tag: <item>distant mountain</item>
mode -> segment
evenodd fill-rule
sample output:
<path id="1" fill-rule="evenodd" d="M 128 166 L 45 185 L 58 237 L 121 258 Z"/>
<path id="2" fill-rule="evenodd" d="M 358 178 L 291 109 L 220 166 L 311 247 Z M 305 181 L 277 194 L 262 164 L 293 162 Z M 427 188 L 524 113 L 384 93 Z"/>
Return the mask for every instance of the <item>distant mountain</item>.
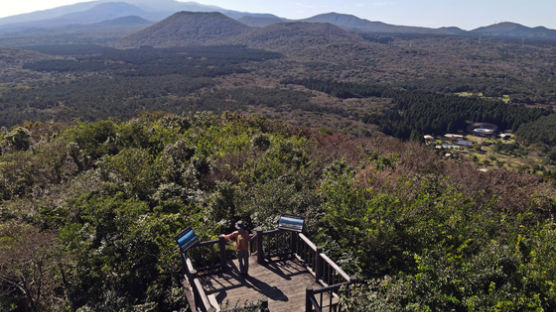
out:
<path id="1" fill-rule="evenodd" d="M 334 13 L 327 13 L 318 15 L 302 20 L 303 22 L 322 23 L 329 23 L 350 31 L 369 33 L 395 33 L 418 34 L 456 34 L 464 33 L 466 32 L 456 27 L 450 27 L 438 29 L 420 27 L 402 26 L 392 25 L 381 22 L 375 22 L 360 18 L 353 15 Z"/>
<path id="2" fill-rule="evenodd" d="M 0 39 L 0 45 L 9 46 L 24 46 L 32 44 L 45 44 L 62 43 L 69 44 L 95 42 L 100 39 L 112 40 L 130 35 L 139 31 L 153 24 L 152 22 L 137 16 L 126 16 L 104 21 L 92 24 L 72 24 L 49 28 L 28 28 L 24 30 L 10 32 L 7 37 Z"/>
<path id="3" fill-rule="evenodd" d="M 302 20 L 302 21 L 306 22 L 317 23 L 329 23 L 337 26 L 343 28 L 354 30 L 363 30 L 367 31 L 372 28 L 377 28 L 384 27 L 386 24 L 379 22 L 371 22 L 367 20 L 359 18 L 353 15 L 335 13 L 331 11 L 331 13 L 322 14 L 318 15 Z"/>
<path id="4" fill-rule="evenodd" d="M 179 11 L 202 12 L 219 12 L 235 19 L 239 19 L 246 16 L 265 18 L 271 18 L 275 15 L 233 11 L 224 9 L 216 6 L 203 5 L 195 2 L 181 2 L 173 0 L 96 0 L 98 1 L 85 2 L 72 5 L 57 7 L 57 8 L 12 16 L 4 18 L 0 18 L 0 30 L 19 30 L 27 28 L 46 27 L 59 26 L 73 24 L 81 24 L 94 23 L 119 17 L 133 15 L 139 16 L 146 19 L 154 21 L 159 21 Z M 78 17 L 83 17 L 79 22 Z M 104 18 L 99 14 L 105 14 Z M 117 11 L 117 15 L 112 13 Z"/>
<path id="5" fill-rule="evenodd" d="M 52 9 L 45 10 L 11 16 L 3 18 L 0 18 L 0 25 L 19 24 L 32 22 L 36 22 L 42 20 L 46 20 L 56 18 L 67 14 L 84 11 L 90 9 L 100 3 L 97 1 L 93 1 L 91 2 L 84 2 L 71 5 L 63 6 Z"/>
<path id="6" fill-rule="evenodd" d="M 349 44 L 357 42 L 361 42 L 362 39 L 357 35 L 346 31 L 334 25 L 323 23 L 289 22 L 270 25 L 262 28 L 256 28 L 248 32 L 241 36 L 238 42 L 252 47 L 275 50 L 286 53 L 298 49 L 304 49 L 314 47 L 321 47 L 332 44 L 338 46 L 344 44 Z"/>
<path id="7" fill-rule="evenodd" d="M 103 4 L 116 2 L 115 0 L 98 0 L 96 1 L 84 2 L 71 5 L 63 6 L 51 9 L 12 16 L 0 19 L 0 25 L 5 25 L 40 22 L 47 20 L 57 19 L 69 14 L 76 13 L 83 13 L 83 12 Z M 150 14 L 159 16 L 159 20 L 165 18 L 173 13 L 187 8 L 191 10 L 214 11 L 218 7 L 205 6 L 191 2 L 185 3 L 172 0 L 118 0 L 117 2 L 122 2 L 136 7 Z M 133 15 L 138 15 L 143 17 L 143 14 L 134 14 L 132 11 L 120 16 Z M 107 16 L 102 20 L 107 20 L 111 18 Z"/>
<path id="8" fill-rule="evenodd" d="M 120 17 L 115 19 L 103 21 L 93 25 L 100 26 L 147 26 L 152 24 L 154 23 L 150 21 L 145 19 L 138 16 L 135 16 L 131 15 L 133 16 L 128 16 Z"/>
<path id="9" fill-rule="evenodd" d="M 442 27 L 437 29 L 439 33 L 443 34 L 452 35 L 463 35 L 468 33 L 468 32 L 460 28 L 451 26 L 453 27 Z"/>
<path id="10" fill-rule="evenodd" d="M 161 18 L 160 13 L 156 13 L 148 12 L 136 6 L 123 2 L 107 2 L 105 3 L 97 3 L 97 5 L 83 11 L 75 12 L 62 15 L 55 18 L 37 21 L 12 24 L 0 26 L 0 32 L 8 35 L 12 34 L 21 35 L 35 35 L 38 33 L 47 31 L 53 33 L 63 31 L 67 29 L 71 31 L 74 28 L 83 28 L 79 25 L 93 25 L 87 28 L 93 29 L 99 25 L 94 25 L 102 22 L 130 16 L 135 16 L 144 20 L 157 20 Z M 140 28 L 136 28 L 135 31 L 140 30 Z"/>
<path id="11" fill-rule="evenodd" d="M 256 27 L 262 27 L 270 25 L 275 24 L 286 22 L 289 20 L 272 15 L 270 16 L 245 16 L 238 19 L 241 22 L 249 26 Z"/>
<path id="12" fill-rule="evenodd" d="M 126 38 L 120 41 L 119 45 L 127 47 L 149 46 L 162 47 L 197 45 L 216 43 L 229 40 L 232 37 L 240 35 L 248 31 L 251 28 L 243 24 L 220 13 L 216 12 L 207 13 L 201 12 L 178 12 L 160 22 Z"/>
<path id="13" fill-rule="evenodd" d="M 143 19 L 157 22 L 177 12 L 183 11 L 194 12 L 217 12 L 241 22 L 243 26 L 262 27 L 273 25 L 289 21 L 271 14 L 240 12 L 226 9 L 215 6 L 204 5 L 194 2 L 182 2 L 174 0 L 96 0 L 47 10 L 13 16 L 0 19 L 0 35 L 5 38 L 12 36 L 24 37 L 37 35 L 55 29 L 69 29 L 74 28 L 78 25 L 91 25 L 128 16 L 136 16 Z M 531 28 L 513 23 L 502 23 L 476 29 L 470 32 L 454 27 L 432 28 L 392 25 L 376 21 L 371 21 L 351 15 L 335 13 L 327 13 L 308 18 L 300 21 L 310 23 L 329 23 L 351 32 L 366 33 L 391 34 L 457 35 L 484 36 L 548 40 L 556 40 L 556 31 L 542 27 Z M 223 21 L 219 20 L 212 29 L 215 33 L 203 39 L 203 31 L 208 30 L 207 34 L 211 33 L 209 25 L 202 26 L 199 33 L 190 33 L 183 44 L 210 42 L 216 34 L 216 30 Z M 237 34 L 240 27 L 238 23 L 232 23 L 228 20 L 232 28 L 230 33 Z M 128 34 L 132 27 L 122 32 L 115 29 L 114 33 Z M 91 33 L 98 25 L 89 27 Z M 167 42 L 163 37 L 158 42 Z M 155 38 L 146 41 L 157 42 Z M 221 33 L 226 33 L 226 29 L 221 29 Z"/>
<path id="14" fill-rule="evenodd" d="M 49 33 L 68 34 L 76 34 L 91 35 L 97 37 L 101 36 L 108 37 L 113 37 L 120 38 L 137 32 L 153 24 L 153 22 L 147 20 L 137 16 L 125 16 L 118 18 L 100 22 L 99 23 L 83 25 L 70 25 L 59 28 L 52 29 Z"/>
<path id="15" fill-rule="evenodd" d="M 137 6 L 147 11 L 154 12 L 169 12 L 173 13 L 181 11 L 208 12 L 213 12 L 225 10 L 217 6 L 205 5 L 194 2 L 184 2 L 172 0 L 119 0 L 122 1 L 127 2 Z M 108 0 L 99 0 L 102 1 L 110 1 Z"/>
<path id="16" fill-rule="evenodd" d="M 137 16 L 146 19 L 153 15 L 136 6 L 123 2 L 109 2 L 107 3 L 102 3 L 87 10 L 64 15 L 55 19 L 39 22 L 48 25 L 88 24 L 93 24 L 128 16 Z"/>
<path id="17" fill-rule="evenodd" d="M 172 0 L 120 0 L 136 5 L 141 8 L 148 11 L 162 11 L 171 13 L 165 16 L 167 16 L 180 11 L 199 12 L 218 12 L 235 19 L 239 19 L 245 16 L 263 17 L 272 17 L 273 14 L 240 12 L 226 9 L 217 6 L 200 4 L 196 2 L 183 2 Z M 100 0 L 103 1 L 110 1 L 108 0 Z"/>
<path id="18" fill-rule="evenodd" d="M 471 31 L 472 34 L 484 36 L 503 37 L 511 38 L 528 39 L 556 40 L 556 30 L 552 30 L 544 27 L 538 27 L 532 28 L 522 25 L 515 23 L 508 22 L 504 22 L 484 27 L 481 27 Z"/>

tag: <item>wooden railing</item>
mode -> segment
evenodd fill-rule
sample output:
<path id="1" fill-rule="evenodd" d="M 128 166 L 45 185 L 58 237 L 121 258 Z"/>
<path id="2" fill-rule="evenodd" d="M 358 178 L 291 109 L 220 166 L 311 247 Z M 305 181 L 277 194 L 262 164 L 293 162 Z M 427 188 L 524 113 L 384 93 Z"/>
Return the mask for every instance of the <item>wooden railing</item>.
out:
<path id="1" fill-rule="evenodd" d="M 192 291 L 193 300 L 189 300 L 191 312 L 192 311 L 215 312 L 217 310 L 211 304 L 198 277 L 198 273 L 194 267 L 191 260 L 187 254 L 182 253 L 182 257 L 184 265 L 186 279 Z"/>
<path id="2" fill-rule="evenodd" d="M 331 286 L 314 289 L 315 288 L 306 288 L 306 312 L 346 312 L 348 311 L 342 308 L 339 303 L 339 295 L 341 291 L 348 292 L 349 290 L 349 285 L 355 281 L 351 280 L 350 282 L 346 282 L 337 284 Z"/>
<path id="3" fill-rule="evenodd" d="M 220 239 L 201 242 L 194 248 L 190 249 L 188 252 L 190 258 L 196 270 L 200 275 L 204 274 L 208 274 L 219 271 L 224 267 L 221 266 L 225 263 L 222 262 L 223 257 L 222 252 L 226 252 L 220 244 Z"/>
<path id="4" fill-rule="evenodd" d="M 272 231 L 257 231 L 257 235 L 260 239 L 257 240 L 258 252 L 257 257 L 259 264 L 276 257 L 294 257 L 303 262 L 308 271 L 314 276 L 317 282 L 325 287 L 315 289 L 311 288 L 306 290 L 306 312 L 314 311 L 341 312 L 338 302 L 340 290 L 349 286 L 355 279 L 351 277 L 324 253 L 322 249 L 301 233 L 297 233 L 274 230 Z"/>
<path id="5" fill-rule="evenodd" d="M 256 240 L 257 244 L 258 260 L 260 264 L 262 259 L 283 258 L 288 257 L 292 255 L 292 246 L 291 241 L 294 233 L 285 231 L 277 230 L 264 231 L 258 230 L 256 233 L 256 237 L 261 239 Z"/>
<path id="6" fill-rule="evenodd" d="M 220 237 L 217 239 L 198 243 L 195 247 L 190 249 L 186 254 L 182 252 L 183 266 L 187 280 L 192 292 L 194 302 L 190 302 L 192 312 L 198 310 L 205 312 L 212 312 L 217 310 L 212 306 L 203 288 L 199 277 L 204 275 L 213 274 L 222 271 L 226 268 L 227 261 L 232 258 L 232 252 L 226 248 L 227 243 L 226 239 Z M 249 246 L 252 253 L 256 251 L 256 235 Z"/>
<path id="7" fill-rule="evenodd" d="M 324 287 L 307 289 L 306 304 L 306 311 L 318 311 L 339 312 L 338 299 L 338 294 L 341 288 L 351 284 L 354 280 L 326 255 L 322 252 L 322 248 L 315 244 L 304 235 L 299 233 L 277 230 L 266 231 L 258 230 L 250 243 L 250 251 L 257 254 L 257 262 L 261 264 L 275 259 L 296 258 L 304 264 L 310 274 L 315 277 L 315 281 Z M 223 237 L 216 240 L 202 242 L 190 250 L 191 257 L 199 259 L 194 264 L 188 255 L 183 254 L 185 274 L 193 291 L 195 304 L 198 309 L 205 312 L 216 310 L 211 305 L 198 277 L 205 274 L 211 274 L 225 268 L 228 260 L 232 258 L 232 253 L 226 249 L 226 241 Z"/>

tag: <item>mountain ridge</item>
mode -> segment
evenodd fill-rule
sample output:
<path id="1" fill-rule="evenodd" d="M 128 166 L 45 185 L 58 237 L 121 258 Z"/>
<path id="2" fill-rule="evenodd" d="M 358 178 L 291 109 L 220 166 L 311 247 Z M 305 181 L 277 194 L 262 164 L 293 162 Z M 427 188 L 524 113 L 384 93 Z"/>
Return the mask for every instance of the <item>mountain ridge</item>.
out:
<path id="1" fill-rule="evenodd" d="M 178 11 L 203 12 L 218 12 L 224 15 L 251 27 L 262 27 L 285 22 L 329 23 L 348 31 L 357 33 L 447 35 L 482 36 L 534 40 L 556 40 L 556 31 L 543 26 L 529 27 L 515 23 L 507 22 L 481 27 L 467 31 L 454 26 L 435 28 L 412 26 L 394 25 L 378 21 L 371 21 L 352 15 L 333 12 L 321 14 L 299 20 L 290 20 L 266 13 L 252 13 L 229 10 L 220 7 L 200 4 L 196 2 L 180 2 L 172 0 L 95 0 L 97 1 L 84 2 L 52 9 L 17 15 L 0 19 L 0 33 L 7 34 L 14 32 L 24 33 L 26 29 L 34 30 L 42 28 L 67 27 L 76 24 L 91 24 L 126 16 L 137 16 L 150 21 L 158 22 Z"/>
<path id="2" fill-rule="evenodd" d="M 21 14 L 0 18 L 0 27 L 8 25 L 21 24 L 30 23 L 59 18 L 65 15 L 85 11 L 106 3 L 126 3 L 137 7 L 154 15 L 159 15 L 159 21 L 177 12 L 182 11 L 207 12 L 219 12 L 236 19 L 246 16 L 262 17 L 270 17 L 275 15 L 264 13 L 252 13 L 229 10 L 216 6 L 200 4 L 196 2 L 181 2 L 173 0 L 97 0 L 95 1 L 83 2 L 75 4 L 62 6 L 50 9 Z"/>
<path id="3" fill-rule="evenodd" d="M 543 26 L 532 27 L 528 27 L 517 23 L 511 22 L 503 22 L 491 25 L 477 28 L 470 31 L 470 33 L 483 36 L 502 37 L 514 38 L 523 39 L 543 39 L 556 40 L 556 30 L 549 29 Z"/>
<path id="4" fill-rule="evenodd" d="M 237 20 L 249 26 L 254 27 L 263 27 L 279 23 L 288 22 L 289 20 L 273 15 L 271 16 L 264 17 L 256 16 L 245 16 Z"/>
<path id="5" fill-rule="evenodd" d="M 376 21 L 371 21 L 360 18 L 354 15 L 337 13 L 333 12 L 329 13 L 320 14 L 303 20 L 302 21 L 308 22 L 324 22 L 332 24 L 348 30 L 367 33 L 369 32 L 374 33 L 403 33 L 426 34 L 455 34 L 464 31 L 456 27 L 445 27 L 437 29 L 431 28 L 412 26 L 406 26 L 394 25 Z"/>

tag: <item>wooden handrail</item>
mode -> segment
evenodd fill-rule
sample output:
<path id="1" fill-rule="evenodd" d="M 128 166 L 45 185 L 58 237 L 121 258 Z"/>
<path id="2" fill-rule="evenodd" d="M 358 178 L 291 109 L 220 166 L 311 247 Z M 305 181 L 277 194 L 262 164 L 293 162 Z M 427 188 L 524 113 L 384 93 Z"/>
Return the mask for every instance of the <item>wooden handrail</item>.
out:
<path id="1" fill-rule="evenodd" d="M 207 241 L 199 242 L 196 247 L 201 247 L 217 244 L 219 241 L 219 239 L 214 239 L 216 240 L 211 240 Z"/>
<path id="2" fill-rule="evenodd" d="M 208 312 L 213 312 L 217 310 L 211 305 L 209 300 L 205 292 L 199 279 L 195 278 L 193 281 L 195 287 L 202 303 L 204 310 Z"/>
<path id="3" fill-rule="evenodd" d="M 189 274 L 189 275 L 193 276 L 193 275 L 197 274 L 197 271 L 194 269 L 193 264 L 189 256 L 185 256 L 185 261 L 186 269 Z"/>
<path id="4" fill-rule="evenodd" d="M 323 253 L 319 253 L 320 257 L 329 265 L 339 274 L 347 281 L 345 282 L 349 282 L 351 281 L 351 277 L 345 272 L 334 262 L 327 256 Z"/>
<path id="5" fill-rule="evenodd" d="M 353 283 L 350 282 L 344 282 L 320 288 L 318 288 L 313 290 L 314 293 L 321 293 L 331 291 L 336 291 L 343 286 L 347 286 Z"/>
<path id="6" fill-rule="evenodd" d="M 316 252 L 317 250 L 317 246 L 303 234 L 301 233 L 298 234 L 299 238 L 314 251 Z"/>
<path id="7" fill-rule="evenodd" d="M 279 232 L 281 232 L 281 230 L 277 229 L 272 230 L 262 231 L 263 236 L 264 235 L 273 234 Z"/>
<path id="8" fill-rule="evenodd" d="M 317 312 L 325 310 L 323 304 L 323 294 L 327 292 L 329 296 L 328 301 L 328 311 L 342 311 L 338 304 L 339 303 L 332 303 L 334 293 L 337 293 L 340 288 L 352 284 L 352 282 L 344 282 L 333 285 L 325 287 L 314 289 L 307 289 L 306 294 L 306 312 Z M 318 295 L 321 301 L 317 300 Z M 332 308 L 334 304 L 337 307 Z"/>

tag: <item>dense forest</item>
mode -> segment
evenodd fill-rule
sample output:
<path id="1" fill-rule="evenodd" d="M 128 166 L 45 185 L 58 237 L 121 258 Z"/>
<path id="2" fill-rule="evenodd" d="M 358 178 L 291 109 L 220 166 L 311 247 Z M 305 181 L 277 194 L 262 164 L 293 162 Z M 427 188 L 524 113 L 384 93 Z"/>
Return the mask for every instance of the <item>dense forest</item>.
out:
<path id="1" fill-rule="evenodd" d="M 392 98 L 394 106 L 382 114 L 374 114 L 368 115 L 363 118 L 365 122 L 376 123 L 384 133 L 403 139 L 414 138 L 421 138 L 425 134 L 432 134 L 439 135 L 449 132 L 465 131 L 468 125 L 474 122 L 489 122 L 498 125 L 501 129 L 516 131 L 523 124 L 536 121 L 541 117 L 551 114 L 549 110 L 529 108 L 522 105 L 516 105 L 484 99 L 466 97 L 414 90 L 406 90 L 377 85 L 371 86 L 352 83 L 307 79 L 305 80 L 283 80 L 284 84 L 295 84 L 302 85 L 310 89 L 326 93 L 332 96 L 345 99 L 350 98 L 381 97 Z M 550 140 L 551 135 L 546 133 L 554 129 L 554 118 L 545 118 L 542 124 L 547 131 L 538 132 L 539 138 L 532 140 L 553 145 Z M 522 130 L 519 134 L 525 134 L 526 130 Z M 543 137 L 542 133 L 548 134 Z"/>
<path id="2" fill-rule="evenodd" d="M 543 143 L 556 148 L 556 114 L 551 114 L 551 115 L 540 118 L 539 119 L 523 125 L 519 128 L 518 132 L 518 136 L 523 140 L 528 143 Z"/>
<path id="3" fill-rule="evenodd" d="M 256 50 L 238 46 L 227 46 L 157 49 L 146 47 L 133 50 L 120 50 L 97 46 L 77 45 L 73 46 L 33 46 L 34 51 L 67 57 L 63 59 L 48 59 L 25 63 L 22 68 L 39 72 L 44 72 L 70 75 L 71 79 L 61 78 L 50 81 L 45 81 L 22 88 L 10 88 L 0 93 L 0 126 L 12 126 L 27 120 L 48 120 L 69 121 L 76 119 L 92 121 L 111 117 L 120 118 L 129 118 L 142 111 L 164 110 L 178 113 L 188 109 L 188 100 L 175 104 L 175 98 L 183 98 L 200 89 L 214 85 L 213 78 L 234 73 L 246 73 L 245 65 L 250 62 L 260 62 L 281 57 L 278 53 Z"/>
<path id="4" fill-rule="evenodd" d="M 173 237 L 186 226 L 193 226 L 203 240 L 229 231 L 237 219 L 247 220 L 252 227 L 272 228 L 277 216 L 285 212 L 307 216 L 307 235 L 325 247 L 326 252 L 362 281 L 342 303 L 352 311 L 448 311 L 490 310 L 511 311 L 550 311 L 555 307 L 556 241 L 556 196 L 553 185 L 541 181 L 539 177 L 497 170 L 484 174 L 465 163 L 443 159 L 424 146 L 386 137 L 352 139 L 341 134 L 296 127 L 261 117 L 225 113 L 219 116 L 206 113 L 184 116 L 157 113 L 143 114 L 126 122 L 105 121 L 72 124 L 30 122 L 1 133 L 0 180 L 0 310 L 187 311 L 187 304 L 179 283 L 181 263 Z"/>
<path id="5" fill-rule="evenodd" d="M 249 49 L 242 46 L 224 46 L 155 49 L 151 47 L 144 47 L 137 49 L 121 50 L 98 46 L 91 46 L 72 45 L 68 46 L 36 46 L 28 48 L 35 51 L 55 55 L 75 56 L 75 59 L 63 60 L 47 60 L 26 64 L 23 68 L 37 71 L 76 72 L 87 72 L 110 71 L 123 76 L 159 76 L 171 74 L 178 74 L 190 77 L 209 77 L 227 74 L 243 70 L 238 65 L 253 61 L 259 62 L 280 57 L 279 53 L 269 52 L 261 50 Z"/>

